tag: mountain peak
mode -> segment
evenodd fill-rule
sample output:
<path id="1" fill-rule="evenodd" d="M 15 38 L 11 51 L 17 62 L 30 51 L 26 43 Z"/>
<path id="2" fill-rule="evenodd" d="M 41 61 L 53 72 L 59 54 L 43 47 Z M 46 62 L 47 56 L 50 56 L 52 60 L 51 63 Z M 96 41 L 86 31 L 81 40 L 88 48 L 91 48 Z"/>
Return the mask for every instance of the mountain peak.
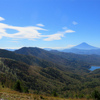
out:
<path id="1" fill-rule="evenodd" d="M 85 42 L 84 42 L 72 48 L 80 49 L 89 50 L 93 49 L 97 49 L 97 47 L 92 46 L 88 44 Z"/>
<path id="2" fill-rule="evenodd" d="M 88 43 L 84 42 L 80 44 L 85 44 L 88 45 L 86 44 Z"/>

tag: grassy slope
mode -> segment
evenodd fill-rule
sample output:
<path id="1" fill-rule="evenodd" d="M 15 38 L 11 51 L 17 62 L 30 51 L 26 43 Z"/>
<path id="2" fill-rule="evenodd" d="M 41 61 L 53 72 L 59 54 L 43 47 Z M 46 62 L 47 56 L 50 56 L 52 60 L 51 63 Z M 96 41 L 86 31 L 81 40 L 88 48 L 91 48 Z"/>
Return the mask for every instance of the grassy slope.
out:
<path id="1" fill-rule="evenodd" d="M 6 100 L 4 99 L 9 100 L 78 100 L 75 99 L 69 98 L 65 99 L 67 98 L 54 97 L 50 96 L 40 95 L 29 93 L 22 93 L 12 90 L 8 88 L 2 88 L 0 84 L 0 99 L 2 99 Z M 78 98 L 78 99 L 79 100 L 87 100 L 83 98 L 81 99 Z M 88 99 L 88 100 L 91 100 L 93 99 Z"/>

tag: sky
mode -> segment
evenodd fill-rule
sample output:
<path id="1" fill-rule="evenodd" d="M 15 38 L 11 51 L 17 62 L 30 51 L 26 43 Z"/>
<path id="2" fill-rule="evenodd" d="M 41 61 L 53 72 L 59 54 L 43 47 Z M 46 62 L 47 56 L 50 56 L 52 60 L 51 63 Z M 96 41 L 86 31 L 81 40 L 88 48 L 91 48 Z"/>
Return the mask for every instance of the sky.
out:
<path id="1" fill-rule="evenodd" d="M 0 0 L 0 48 L 7 49 L 17 49 L 23 47 L 36 47 L 43 48 L 62 49 L 69 48 L 79 44 L 83 42 L 85 42 L 93 46 L 100 47 L 100 0 Z"/>

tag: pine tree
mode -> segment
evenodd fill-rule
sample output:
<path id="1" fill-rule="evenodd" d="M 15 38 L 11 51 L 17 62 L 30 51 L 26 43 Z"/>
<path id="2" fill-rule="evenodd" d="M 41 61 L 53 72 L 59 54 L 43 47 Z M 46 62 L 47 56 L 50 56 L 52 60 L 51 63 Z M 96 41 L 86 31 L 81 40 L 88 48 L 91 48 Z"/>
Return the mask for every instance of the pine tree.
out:
<path id="1" fill-rule="evenodd" d="M 22 89 L 20 81 L 17 81 L 14 86 L 14 90 L 21 92 L 22 92 Z"/>
<path id="2" fill-rule="evenodd" d="M 92 97 L 96 100 L 100 100 L 100 93 L 96 90 L 92 93 Z"/>

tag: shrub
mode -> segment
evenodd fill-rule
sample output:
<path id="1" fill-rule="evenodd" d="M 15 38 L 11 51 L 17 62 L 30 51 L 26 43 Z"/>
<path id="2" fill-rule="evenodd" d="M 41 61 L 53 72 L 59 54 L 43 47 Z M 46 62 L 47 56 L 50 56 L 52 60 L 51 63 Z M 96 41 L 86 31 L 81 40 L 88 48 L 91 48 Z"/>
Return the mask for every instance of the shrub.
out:
<path id="1" fill-rule="evenodd" d="M 100 100 L 100 94 L 96 89 L 92 94 L 92 98 L 94 98 L 96 100 Z"/>
<path id="2" fill-rule="evenodd" d="M 21 92 L 23 92 L 22 89 L 20 81 L 17 81 L 14 86 L 14 90 Z"/>

